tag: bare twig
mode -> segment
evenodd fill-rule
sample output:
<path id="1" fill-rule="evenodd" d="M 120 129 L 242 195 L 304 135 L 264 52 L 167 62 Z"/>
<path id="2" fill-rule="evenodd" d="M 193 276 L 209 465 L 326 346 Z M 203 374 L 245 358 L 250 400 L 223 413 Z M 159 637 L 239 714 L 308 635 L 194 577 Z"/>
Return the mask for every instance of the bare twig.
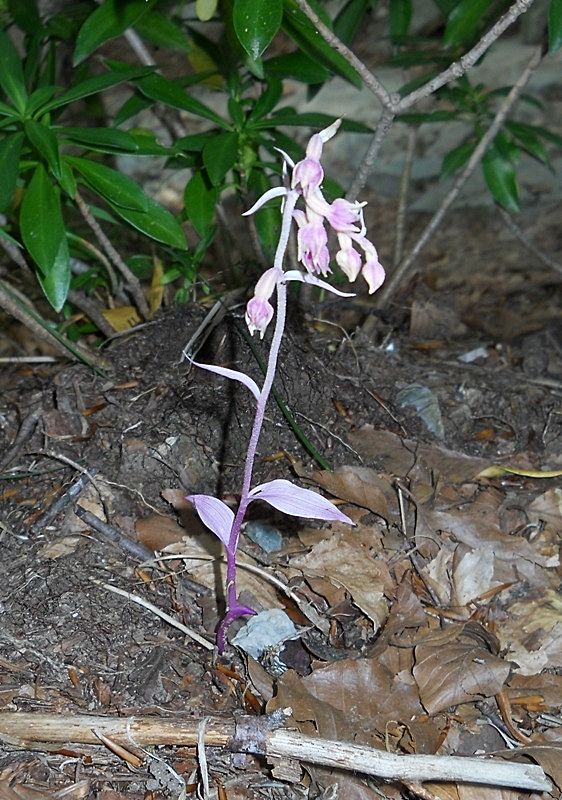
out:
<path id="1" fill-rule="evenodd" d="M 89 299 L 83 292 L 70 289 L 68 292 L 68 298 L 78 309 L 86 314 L 104 336 L 109 337 L 113 335 L 115 331 L 107 321 L 96 303 Z"/>
<path id="2" fill-rule="evenodd" d="M 24 418 L 22 421 L 12 445 L 0 460 L 0 471 L 3 471 L 17 456 L 21 451 L 26 442 L 31 438 L 35 430 L 38 421 L 41 417 L 41 410 L 35 410 Z"/>
<path id="3" fill-rule="evenodd" d="M 384 107 L 390 107 L 396 104 L 398 97 L 389 93 L 383 85 L 357 56 L 323 23 L 305 0 L 295 0 L 296 4 L 312 23 L 325 41 L 344 58 L 353 69 L 358 73 L 365 85 L 379 100 Z"/>
<path id="4" fill-rule="evenodd" d="M 408 133 L 408 139 L 400 182 L 399 199 L 396 221 L 396 233 L 393 265 L 395 269 L 402 260 L 405 234 L 407 205 L 413 160 L 417 138 L 417 128 L 411 127 Z"/>
<path id="5" fill-rule="evenodd" d="M 521 93 L 543 57 L 542 47 L 538 47 L 534 52 L 526 67 L 498 110 L 490 126 L 480 140 L 463 171 L 455 181 L 451 189 L 407 256 L 392 275 L 383 289 L 376 298 L 375 305 L 379 307 L 386 305 L 396 292 L 406 275 L 411 269 L 421 251 L 442 221 L 445 215 L 458 196 L 462 188 L 477 166 L 500 129 L 513 105 Z"/>
<path id="6" fill-rule="evenodd" d="M 515 22 L 518 17 L 529 9 L 535 0 L 516 0 L 508 10 L 482 37 L 479 41 L 471 50 L 426 84 L 404 97 L 395 107 L 395 113 L 400 113 L 407 109 L 420 100 L 432 94 L 438 89 L 450 82 L 463 76 L 481 57 L 500 36 Z"/>
<path id="7" fill-rule="evenodd" d="M 395 112 L 389 108 L 385 108 L 382 113 L 376 129 L 365 154 L 353 180 L 349 190 L 346 195 L 348 200 L 354 201 L 364 187 L 372 170 L 384 141 L 391 127 L 395 117 Z"/>
<path id="8" fill-rule="evenodd" d="M 82 473 L 73 482 L 63 494 L 57 498 L 47 510 L 32 526 L 31 530 L 33 534 L 40 532 L 56 518 L 60 512 L 79 496 L 89 482 L 90 479 L 88 474 Z M 96 470 L 92 469 L 89 473 L 95 475 Z"/>
<path id="9" fill-rule="evenodd" d="M 77 504 L 74 512 L 82 521 L 92 528 L 106 540 L 117 546 L 127 554 L 141 561 L 153 557 L 153 552 L 140 542 L 136 542 L 128 537 L 112 526 L 106 523 L 94 514 Z"/>
<path id="10" fill-rule="evenodd" d="M 32 742 L 76 742 L 99 744 L 95 731 L 126 746 L 131 737 L 141 745 L 199 745 L 202 737 L 206 746 L 228 747 L 235 752 L 248 752 L 274 757 L 285 757 L 402 782 L 449 781 L 482 785 L 503 786 L 535 791 L 549 791 L 552 787 L 541 766 L 487 758 L 428 755 L 399 755 L 358 745 L 314 737 L 278 727 L 282 720 L 278 711 L 269 717 L 239 716 L 234 724 L 230 719 L 207 717 L 203 738 L 200 733 L 200 720 L 178 716 L 174 718 L 144 717 L 115 718 L 99 716 L 2 712 L 0 716 L 0 736 L 24 746 Z"/>
<path id="11" fill-rule="evenodd" d="M 150 315 L 148 305 L 143 293 L 141 285 L 139 281 L 129 268 L 106 235 L 97 221 L 90 211 L 88 206 L 81 194 L 77 191 L 74 198 L 77 206 L 84 219 L 93 232 L 109 259 L 124 278 L 139 311 L 144 319 L 148 319 Z"/>
<path id="12" fill-rule="evenodd" d="M 554 271 L 562 275 L 562 264 L 556 261 L 542 251 L 531 241 L 527 235 L 517 224 L 511 215 L 505 209 L 498 205 L 497 207 L 501 217 L 506 225 L 513 234 L 525 247 L 531 253 L 543 264 Z"/>

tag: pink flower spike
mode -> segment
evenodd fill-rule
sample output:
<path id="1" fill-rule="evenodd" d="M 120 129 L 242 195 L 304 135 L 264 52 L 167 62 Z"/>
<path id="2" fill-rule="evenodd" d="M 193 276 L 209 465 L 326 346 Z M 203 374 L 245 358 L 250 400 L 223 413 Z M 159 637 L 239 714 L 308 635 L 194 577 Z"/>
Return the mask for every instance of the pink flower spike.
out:
<path id="1" fill-rule="evenodd" d="M 305 195 L 317 189 L 322 182 L 324 176 L 324 172 L 322 167 L 320 161 L 312 158 L 306 158 L 297 163 L 292 173 L 291 186 L 295 188 L 300 185 L 302 190 Z"/>
<path id="2" fill-rule="evenodd" d="M 246 307 L 245 320 L 251 336 L 258 330 L 262 340 L 266 330 L 274 314 L 274 309 L 268 301 L 258 297 L 252 297 Z"/>
<path id="3" fill-rule="evenodd" d="M 365 203 L 352 203 L 342 198 L 338 198 L 330 204 L 327 218 L 330 224 L 336 232 L 350 232 L 359 233 L 362 228 L 362 209 Z"/>
<path id="4" fill-rule="evenodd" d="M 234 513 L 226 504 L 217 498 L 207 495 L 198 495 L 187 496 L 186 499 L 193 504 L 197 513 L 204 525 L 210 529 L 223 543 L 226 546 L 228 546 L 231 531 L 234 520 Z"/>
<path id="5" fill-rule="evenodd" d="M 369 287 L 369 294 L 371 294 L 378 290 L 385 280 L 385 271 L 375 254 L 374 256 L 367 254 L 366 262 L 361 271 L 362 276 L 366 281 Z"/>
<path id="6" fill-rule="evenodd" d="M 251 490 L 249 494 L 250 501 L 259 499 L 267 502 L 275 508 L 289 515 L 315 519 L 345 522 L 354 526 L 353 521 L 339 510 L 335 505 L 321 495 L 307 489 L 302 488 L 284 479 L 278 479 L 260 485 Z"/>

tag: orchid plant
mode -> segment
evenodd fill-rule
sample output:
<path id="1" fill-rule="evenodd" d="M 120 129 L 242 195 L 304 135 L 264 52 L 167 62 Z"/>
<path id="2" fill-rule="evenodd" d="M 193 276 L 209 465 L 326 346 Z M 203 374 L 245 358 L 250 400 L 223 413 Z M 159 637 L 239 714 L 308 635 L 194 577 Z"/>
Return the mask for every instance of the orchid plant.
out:
<path id="1" fill-rule="evenodd" d="M 202 521 L 224 544 L 226 551 L 226 612 L 217 630 L 217 644 L 220 654 L 224 650 L 228 628 L 236 618 L 256 614 L 254 610 L 239 601 L 236 585 L 236 554 L 241 529 L 249 504 L 256 500 L 262 500 L 284 513 L 305 518 L 354 523 L 331 502 L 315 492 L 299 487 L 287 480 L 277 479 L 251 488 L 256 451 L 273 382 L 286 321 L 287 281 L 298 281 L 314 285 L 343 297 L 354 295 L 340 291 L 319 277 L 330 273 L 330 255 L 328 247 L 328 234 L 330 229 L 336 234 L 339 246 L 334 260 L 352 283 L 361 274 L 368 284 L 369 293 L 375 292 L 384 281 L 385 273 L 373 244 L 367 239 L 363 215 L 364 203 L 352 202 L 339 198 L 330 203 L 325 199 L 321 188 L 324 172 L 320 161 L 324 144 L 336 134 L 342 120 L 336 120 L 333 124 L 310 138 L 305 158 L 296 164 L 282 150 L 284 185 L 270 189 L 245 214 L 252 214 L 273 198 L 282 197 L 282 224 L 273 266 L 262 274 L 247 305 L 245 319 L 251 335 L 258 331 L 262 338 L 275 313 L 270 301 L 275 291 L 277 314 L 264 381 L 261 389 L 252 378 L 239 371 L 191 361 L 197 366 L 244 384 L 256 399 L 256 410 L 247 452 L 240 500 L 236 514 L 221 500 L 213 496 L 197 494 L 188 497 Z M 282 269 L 293 222 L 297 225 L 298 260 L 305 270 Z M 296 208 L 302 199 L 303 208 Z"/>

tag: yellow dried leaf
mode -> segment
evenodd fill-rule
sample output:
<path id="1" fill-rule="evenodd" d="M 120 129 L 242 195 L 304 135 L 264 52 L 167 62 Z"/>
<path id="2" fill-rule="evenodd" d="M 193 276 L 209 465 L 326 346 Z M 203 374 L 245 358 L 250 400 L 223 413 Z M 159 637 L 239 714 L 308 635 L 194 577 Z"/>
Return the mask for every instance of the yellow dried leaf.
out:
<path id="1" fill-rule="evenodd" d="M 478 473 L 477 478 L 491 478 L 500 477 L 506 474 L 512 474 L 524 477 L 535 478 L 553 478 L 562 476 L 562 470 L 539 470 L 527 469 L 498 465 L 493 465 Z"/>
<path id="2" fill-rule="evenodd" d="M 116 332 L 122 332 L 128 330 L 141 322 L 141 320 L 136 309 L 131 306 L 124 306 L 111 309 L 106 309 L 102 312 L 105 319 Z"/>

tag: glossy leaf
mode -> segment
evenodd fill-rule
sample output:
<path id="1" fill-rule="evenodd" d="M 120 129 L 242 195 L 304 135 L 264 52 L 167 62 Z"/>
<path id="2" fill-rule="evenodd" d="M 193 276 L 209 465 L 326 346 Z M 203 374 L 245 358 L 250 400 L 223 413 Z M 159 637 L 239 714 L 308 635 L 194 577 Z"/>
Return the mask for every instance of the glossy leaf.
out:
<path id="1" fill-rule="evenodd" d="M 352 43 L 356 34 L 359 30 L 366 14 L 372 4 L 369 0 L 349 0 L 338 14 L 334 21 L 334 32 L 341 41 L 348 45 Z"/>
<path id="2" fill-rule="evenodd" d="M 20 229 L 23 243 L 45 278 L 53 271 L 60 275 L 64 272 L 64 264 L 66 235 L 61 212 L 59 194 L 49 178 L 44 166 L 40 163 L 36 168 L 31 180 L 24 193 L 20 213 Z"/>
<path id="3" fill-rule="evenodd" d="M 264 117 L 272 111 L 277 105 L 281 98 L 283 86 L 280 80 L 272 79 L 268 81 L 265 89 L 255 102 L 248 117 L 248 124 L 249 124 Z"/>
<path id="4" fill-rule="evenodd" d="M 8 5 L 11 17 L 17 26 L 30 36 L 32 36 L 43 33 L 44 29 L 35 0 L 9 0 Z"/>
<path id="5" fill-rule="evenodd" d="M 267 119 L 257 122 L 253 127 L 256 129 L 266 129 L 281 126 L 309 127 L 313 129 L 322 129 L 328 126 L 335 121 L 333 115 L 325 114 L 318 112 L 311 112 L 299 113 L 291 108 L 284 108 L 273 114 Z M 373 133 L 372 128 L 361 122 L 353 120 L 343 119 L 340 128 L 343 131 L 357 133 Z"/>
<path id="6" fill-rule="evenodd" d="M 289 515 L 315 519 L 345 522 L 354 526 L 354 522 L 331 502 L 315 492 L 300 487 L 284 479 L 278 479 L 260 485 L 251 490 L 249 494 L 250 500 L 263 500 L 278 510 Z"/>
<path id="7" fill-rule="evenodd" d="M 358 88 L 362 87 L 362 81 L 357 73 L 342 56 L 323 39 L 309 20 L 299 8 L 294 0 L 284 0 L 285 11 L 283 25 L 285 31 L 307 55 L 313 59 L 318 59 L 323 66 L 338 74 Z M 329 27 L 332 27 L 331 21 L 324 8 L 313 0 L 308 2 L 320 19 Z"/>
<path id="8" fill-rule="evenodd" d="M 390 0 L 389 13 L 389 34 L 392 41 L 407 35 L 411 20 L 412 12 L 412 4 L 411 0 Z"/>
<path id="9" fill-rule="evenodd" d="M 514 138 L 521 148 L 534 158 L 545 165 L 549 165 L 549 159 L 548 154 L 540 138 L 536 132 L 526 130 L 525 128 L 519 128 L 516 123 L 512 123 L 508 120 L 504 126 L 509 132 L 513 134 Z"/>
<path id="10" fill-rule="evenodd" d="M 176 248 L 183 250 L 187 249 L 187 245 L 184 232 L 180 224 L 171 212 L 147 196 L 147 206 L 145 212 L 114 205 L 109 201 L 114 211 L 140 232 L 155 240 Z"/>
<path id="11" fill-rule="evenodd" d="M 61 311 L 66 301 L 70 284 L 71 275 L 69 251 L 66 237 L 61 240 L 60 249 L 51 267 L 46 275 L 37 274 L 38 279 L 44 293 L 51 305 L 57 312 Z"/>
<path id="12" fill-rule="evenodd" d="M 135 24 L 135 31 L 145 40 L 156 46 L 186 53 L 191 51 L 192 47 L 188 37 L 179 25 L 167 16 L 156 11 L 152 11 L 139 19 Z"/>
<path id="13" fill-rule="evenodd" d="M 19 170 L 19 160 L 23 139 L 23 135 L 20 131 L 9 135 L 0 141 L 0 213 L 4 212 L 10 204 L 16 187 L 16 183 Z"/>
<path id="14" fill-rule="evenodd" d="M 450 151 L 444 156 L 441 169 L 441 177 L 448 177 L 453 174 L 466 164 L 475 149 L 476 145 L 473 141 L 467 141 L 458 146 Z"/>
<path id="15" fill-rule="evenodd" d="M 550 54 L 556 53 L 562 44 L 562 0 L 550 0 L 548 15 L 548 28 L 549 50 Z"/>
<path id="16" fill-rule="evenodd" d="M 199 495 L 190 495 L 185 498 L 194 505 L 198 515 L 203 523 L 222 541 L 225 546 L 228 546 L 230 534 L 234 520 L 234 512 L 223 502 L 214 496 L 197 494 Z"/>
<path id="17" fill-rule="evenodd" d="M 280 28 L 283 16 L 283 0 L 235 0 L 233 11 L 233 24 L 236 35 L 245 50 L 253 60 L 259 59 Z"/>
<path id="18" fill-rule="evenodd" d="M 73 57 L 74 67 L 82 62 L 103 43 L 122 34 L 127 28 L 133 26 L 138 19 L 151 10 L 157 0 L 128 0 L 124 3 L 119 0 L 105 0 L 102 4 L 96 8 L 84 22 L 78 34 Z"/>
<path id="19" fill-rule="evenodd" d="M 179 83 L 165 78 L 159 75 L 151 75 L 138 81 L 137 86 L 143 94 L 151 99 L 180 109 L 209 120 L 224 129 L 230 129 L 230 125 L 215 112 L 200 101 L 189 95 Z"/>
<path id="20" fill-rule="evenodd" d="M 449 16 L 443 38 L 443 45 L 451 47 L 460 47 L 472 41 L 478 33 L 483 19 L 490 8 L 490 0 L 460 0 L 460 2 L 454 7 Z"/>
<path id="21" fill-rule="evenodd" d="M 281 217 L 279 205 L 274 205 L 269 203 L 257 210 L 254 217 L 256 230 L 266 259 L 270 262 L 272 262 L 279 237 L 281 226 Z M 263 171 L 252 170 L 249 179 L 249 188 L 253 196 L 261 197 L 270 187 L 268 180 Z"/>
<path id="22" fill-rule="evenodd" d="M 551 142 L 559 147 L 562 147 L 562 137 L 552 131 L 541 126 L 527 124 L 527 123 L 509 121 L 510 130 L 523 133 L 525 132 L 532 135 L 534 134 L 547 141 Z"/>
<path id="23" fill-rule="evenodd" d="M 215 211 L 219 193 L 217 188 L 208 183 L 200 171 L 197 171 L 192 177 L 187 184 L 184 191 L 185 214 L 199 235 L 204 236 L 207 232 L 213 223 Z"/>
<path id="24" fill-rule="evenodd" d="M 215 186 L 220 186 L 223 182 L 227 174 L 237 161 L 238 155 L 238 134 L 226 132 L 217 134 L 209 139 L 205 145 L 202 152 L 203 162 L 211 182 Z"/>
<path id="25" fill-rule="evenodd" d="M 132 179 L 111 168 L 104 165 L 84 158 L 72 156 L 65 156 L 67 162 L 78 171 L 88 186 L 100 195 L 114 206 L 144 212 L 148 211 L 148 197 Z"/>
<path id="26" fill-rule="evenodd" d="M 16 109 L 12 106 L 7 105 L 7 104 L 0 101 L 0 116 L 3 116 L 14 119 L 14 118 L 18 118 L 19 115 Z"/>
<path id="27" fill-rule="evenodd" d="M 57 87 L 53 85 L 49 85 L 47 86 L 43 86 L 35 90 L 29 97 L 26 106 L 25 114 L 29 117 L 34 115 L 44 104 L 50 100 L 56 91 Z"/>
<path id="28" fill-rule="evenodd" d="M 326 81 L 330 78 L 330 73 L 328 69 L 318 62 L 301 51 L 298 52 L 277 56 L 264 61 L 264 71 L 266 76 L 282 79 L 291 78 L 299 81 L 305 84 L 320 84 Z"/>
<path id="29" fill-rule="evenodd" d="M 63 126 L 65 127 L 57 127 L 53 129 L 59 137 L 85 146 L 95 151 L 104 152 L 130 153 L 138 151 L 138 146 L 135 138 L 128 133 L 114 128 L 77 128 Z"/>
<path id="30" fill-rule="evenodd" d="M 67 91 L 47 103 L 40 109 L 42 114 L 64 106 L 107 89 L 125 82 L 141 78 L 151 74 L 153 68 L 147 67 L 139 67 L 110 72 L 83 80 Z"/>
<path id="31" fill-rule="evenodd" d="M 481 164 L 486 183 L 495 200 L 509 211 L 518 212 L 519 208 L 518 185 L 515 170 L 511 161 L 502 156 L 496 146 L 492 145 L 485 154 Z"/>
<path id="32" fill-rule="evenodd" d="M 430 112 L 408 113 L 400 115 L 396 121 L 412 124 L 432 123 L 449 121 L 457 119 L 460 116 L 458 111 L 437 110 Z"/>
<path id="33" fill-rule="evenodd" d="M 56 178 L 60 179 L 61 172 L 60 157 L 57 139 L 52 130 L 48 127 L 31 119 L 25 121 L 25 132 L 28 139 L 33 145 L 42 158 L 46 161 Z"/>
<path id="34" fill-rule="evenodd" d="M 27 94 L 21 60 L 18 52 L 8 34 L 0 30 L 0 87 L 11 101 L 19 112 L 23 114 L 27 100 Z"/>

